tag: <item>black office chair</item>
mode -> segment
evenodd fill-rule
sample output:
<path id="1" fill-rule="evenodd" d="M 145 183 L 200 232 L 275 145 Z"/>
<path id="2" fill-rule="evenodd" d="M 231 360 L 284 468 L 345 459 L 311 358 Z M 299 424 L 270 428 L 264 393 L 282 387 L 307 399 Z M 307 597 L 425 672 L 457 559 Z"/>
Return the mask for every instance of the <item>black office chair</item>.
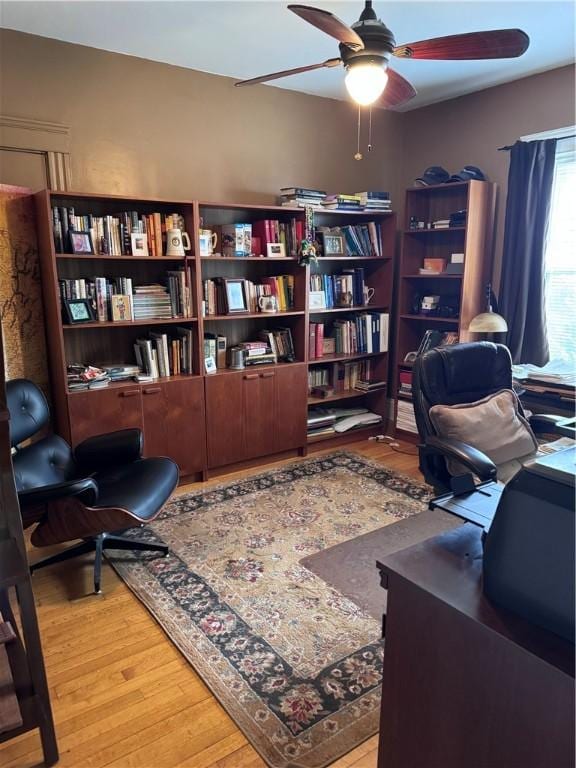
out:
<path id="1" fill-rule="evenodd" d="M 102 553 L 107 549 L 135 550 L 168 553 L 167 546 L 113 533 L 150 522 L 157 516 L 177 486 L 179 475 L 178 466 L 168 458 L 142 458 L 142 432 L 137 429 L 127 429 L 86 439 L 73 450 L 60 436 L 49 434 L 28 445 L 20 445 L 33 437 L 49 423 L 49 408 L 42 391 L 30 380 L 18 379 L 7 382 L 6 390 L 9 413 L 14 472 L 24 526 L 36 525 L 31 537 L 32 544 L 39 547 L 80 539 L 80 543 L 32 565 L 31 571 L 89 552 L 95 551 L 94 576 L 95 593 L 100 593 Z"/>
<path id="2" fill-rule="evenodd" d="M 473 403 L 502 390 L 512 390 L 512 363 L 509 349 L 503 345 L 482 341 L 435 348 L 415 360 L 413 372 L 413 399 L 416 421 L 421 441 L 419 448 L 419 465 L 426 481 L 440 494 L 450 490 L 461 494 L 474 487 L 473 475 L 482 481 L 497 480 L 498 468 L 490 458 L 471 444 L 439 436 L 430 416 L 430 409 L 436 405 L 453 405 Z M 561 417 L 538 414 L 530 417 L 529 424 L 534 432 L 554 433 Z M 469 471 L 454 476 L 449 469 L 450 462 L 457 462 Z M 518 413 L 525 417 L 522 405 L 518 402 Z M 498 424 L 494 424 L 494 432 L 497 437 Z"/>

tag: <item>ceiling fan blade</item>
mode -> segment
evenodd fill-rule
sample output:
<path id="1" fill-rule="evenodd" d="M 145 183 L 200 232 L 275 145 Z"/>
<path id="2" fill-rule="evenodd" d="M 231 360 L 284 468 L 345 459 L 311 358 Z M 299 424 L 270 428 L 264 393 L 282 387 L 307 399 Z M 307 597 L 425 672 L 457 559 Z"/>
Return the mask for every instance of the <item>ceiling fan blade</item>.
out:
<path id="1" fill-rule="evenodd" d="M 345 44 L 353 50 L 360 50 L 364 48 L 364 43 L 357 33 L 333 14 L 327 11 L 316 8 L 303 5 L 293 5 L 288 5 L 288 9 L 309 23 L 340 42 Z"/>
<path id="2" fill-rule="evenodd" d="M 373 106 L 386 108 L 397 107 L 407 102 L 415 96 L 417 92 L 413 86 L 403 77 L 392 69 L 387 68 L 388 80 L 386 87 L 382 95 Z"/>
<path id="3" fill-rule="evenodd" d="M 341 63 L 341 58 L 332 58 L 320 63 L 296 68 L 277 72 L 241 81 L 235 83 L 235 86 L 240 86 L 251 85 L 265 82 L 321 68 L 329 68 L 337 66 Z"/>
<path id="4" fill-rule="evenodd" d="M 519 29 L 502 29 L 441 37 L 398 46 L 394 48 L 393 53 L 396 57 L 419 59 L 454 60 L 468 60 L 518 57 L 526 51 L 530 41 L 528 35 Z"/>

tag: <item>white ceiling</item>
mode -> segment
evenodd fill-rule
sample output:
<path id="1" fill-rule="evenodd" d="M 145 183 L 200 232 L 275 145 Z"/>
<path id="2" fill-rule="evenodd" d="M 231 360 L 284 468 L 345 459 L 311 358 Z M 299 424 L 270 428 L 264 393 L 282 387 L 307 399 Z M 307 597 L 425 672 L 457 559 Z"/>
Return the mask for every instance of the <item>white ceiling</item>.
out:
<path id="1" fill-rule="evenodd" d="M 60 40 L 241 79 L 321 61 L 338 55 L 337 43 L 286 9 L 287 2 L 270 1 L 252 2 L 219 0 L 207 2 L 165 0 L 101 2 L 77 0 L 73 2 L 22 0 L 15 2 L 0 0 L 0 26 Z M 406 108 L 411 109 L 571 63 L 575 55 L 575 5 L 573 1 L 539 0 L 429 0 L 376 1 L 374 5 L 377 14 L 393 32 L 398 44 L 439 36 L 488 29 L 519 27 L 529 34 L 531 42 L 528 51 L 519 59 L 464 62 L 444 62 L 395 60 L 392 65 L 416 87 L 418 95 Z M 346 99 L 342 69 L 319 70 L 276 81 L 268 87 L 279 87 L 339 99 Z M 359 17 L 364 2 L 331 2 L 300 0 L 334 13 L 349 25 Z"/>

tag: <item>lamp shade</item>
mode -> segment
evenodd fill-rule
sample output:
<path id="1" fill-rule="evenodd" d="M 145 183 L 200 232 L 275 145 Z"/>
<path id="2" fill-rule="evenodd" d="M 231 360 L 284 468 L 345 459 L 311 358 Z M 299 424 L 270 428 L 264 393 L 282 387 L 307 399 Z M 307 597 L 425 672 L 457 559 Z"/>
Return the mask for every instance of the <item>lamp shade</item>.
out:
<path id="1" fill-rule="evenodd" d="M 350 95 L 354 101 L 363 106 L 369 105 L 378 99 L 385 89 L 389 77 L 381 64 L 373 63 L 353 64 L 349 66 L 345 79 L 345 85 Z"/>
<path id="2" fill-rule="evenodd" d="M 471 321 L 469 327 L 469 332 L 478 333 L 496 333 L 507 332 L 508 328 L 506 320 L 500 315 L 492 311 L 488 311 L 477 315 Z"/>

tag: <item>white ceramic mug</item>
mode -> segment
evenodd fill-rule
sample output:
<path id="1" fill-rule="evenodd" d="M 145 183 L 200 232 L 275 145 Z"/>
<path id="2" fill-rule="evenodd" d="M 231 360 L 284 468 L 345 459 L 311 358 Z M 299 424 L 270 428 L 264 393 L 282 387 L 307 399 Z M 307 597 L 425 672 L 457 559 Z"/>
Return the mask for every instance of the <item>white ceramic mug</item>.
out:
<path id="1" fill-rule="evenodd" d="M 199 235 L 199 250 L 200 256 L 211 256 L 214 252 L 217 241 L 217 234 L 209 230 L 200 230 Z"/>
<path id="2" fill-rule="evenodd" d="M 173 257 L 184 256 L 186 251 L 191 251 L 191 246 L 189 237 L 186 232 L 182 232 L 178 229 L 169 229 L 166 233 L 166 240 L 167 244 L 166 255 Z"/>
<path id="3" fill-rule="evenodd" d="M 373 297 L 376 289 L 365 286 L 364 289 L 364 305 L 368 305 Z"/>
<path id="4" fill-rule="evenodd" d="M 278 312 L 278 302 L 276 296 L 261 296 L 258 302 L 261 312 Z"/>

